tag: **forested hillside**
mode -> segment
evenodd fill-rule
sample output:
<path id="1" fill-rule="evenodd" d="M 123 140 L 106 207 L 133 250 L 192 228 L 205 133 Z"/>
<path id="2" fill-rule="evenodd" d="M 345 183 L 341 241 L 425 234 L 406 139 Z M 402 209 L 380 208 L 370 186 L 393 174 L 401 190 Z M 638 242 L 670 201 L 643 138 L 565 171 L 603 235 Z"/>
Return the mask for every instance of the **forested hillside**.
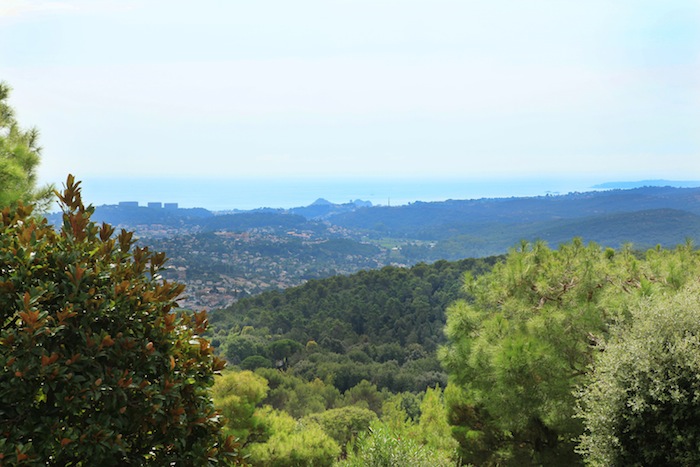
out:
<path id="1" fill-rule="evenodd" d="M 485 258 L 453 262 L 439 261 L 431 265 L 420 264 L 410 268 L 386 267 L 381 269 L 311 281 L 302 286 L 281 291 L 269 292 L 241 300 L 224 309 L 212 311 L 210 318 L 214 344 L 229 361 L 247 369 L 282 366 L 290 373 L 309 379 L 318 378 L 331 382 L 337 389 L 344 391 L 365 380 L 394 392 L 409 391 L 422 391 L 436 383 L 445 384 L 446 378 L 437 361 L 435 352 L 438 345 L 444 341 L 445 308 L 462 295 L 462 281 L 465 273 L 477 275 L 489 270 L 497 258 Z"/>
<path id="2" fill-rule="evenodd" d="M 636 189 L 575 193 L 565 195 L 518 198 L 459 200 L 430 203 L 418 202 L 405 206 L 362 209 L 332 217 L 332 221 L 337 225 L 363 233 L 369 238 L 391 238 L 400 244 L 403 257 L 423 260 L 454 259 L 502 254 L 512 245 L 523 239 L 530 241 L 542 239 L 553 245 L 569 242 L 574 236 L 615 248 L 631 242 L 638 249 L 650 248 L 658 244 L 669 248 L 690 238 L 700 242 L 700 188 L 644 187 Z"/>
<path id="3" fill-rule="evenodd" d="M 418 202 L 403 206 L 365 208 L 332 217 L 334 223 L 345 227 L 370 231 L 384 230 L 389 235 L 428 239 L 442 239 L 475 225 L 481 226 L 493 224 L 515 225 L 563 219 L 590 218 L 595 216 L 667 208 L 681 210 L 700 215 L 700 188 L 646 187 L 626 190 L 595 191 L 553 196 L 500 198 L 469 200 L 455 200 L 428 203 Z"/>
<path id="4" fill-rule="evenodd" d="M 402 455 L 412 452 L 409 444 L 392 446 L 390 439 L 418 442 L 442 465 L 581 465 L 585 456 L 599 465 L 663 465 L 695 465 L 697 434 L 684 428 L 695 424 L 697 409 L 698 340 L 700 255 L 691 242 L 669 249 L 656 248 L 643 252 L 626 248 L 615 250 L 576 239 L 552 250 L 543 242 L 522 242 L 504 257 L 418 265 L 409 269 L 391 267 L 317 281 L 282 292 L 267 292 L 211 314 L 213 344 L 238 369 L 229 378 L 240 378 L 236 395 L 261 387 L 251 406 L 270 406 L 274 412 L 254 411 L 263 427 L 283 415 L 297 420 L 298 426 L 321 424 L 319 435 L 345 441 L 349 435 L 343 423 L 374 428 L 339 456 L 367 455 L 374 449 L 399 449 Z M 252 457 L 260 459 L 291 446 L 248 433 Z M 444 402 L 452 433 L 437 421 Z M 443 435 L 431 437 L 419 428 L 431 418 L 435 423 L 429 430 Z M 442 335 L 445 308 L 447 341 Z M 437 401 L 431 410 L 426 403 L 433 397 Z M 330 452 L 319 446 L 313 453 Z"/>

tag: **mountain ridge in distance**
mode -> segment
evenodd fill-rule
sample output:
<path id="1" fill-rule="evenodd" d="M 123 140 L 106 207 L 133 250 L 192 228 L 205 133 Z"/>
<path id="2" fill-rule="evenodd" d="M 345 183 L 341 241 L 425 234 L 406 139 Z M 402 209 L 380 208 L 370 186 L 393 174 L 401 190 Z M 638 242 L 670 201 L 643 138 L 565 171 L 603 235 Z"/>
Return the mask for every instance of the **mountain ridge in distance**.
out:
<path id="1" fill-rule="evenodd" d="M 543 240 L 553 247 L 579 236 L 584 242 L 594 241 L 602 246 L 616 248 L 628 243 L 640 250 L 657 246 L 670 247 L 690 241 L 700 244 L 700 188 L 645 187 L 641 188 L 577 192 L 561 195 L 421 202 L 398 206 L 357 207 L 348 202 L 343 210 L 332 204 L 310 206 L 301 211 L 271 209 L 195 217 L 185 210 L 167 212 L 181 217 L 166 217 L 164 210 L 142 207 L 121 213 L 113 206 L 108 209 L 96 208 L 95 218 L 114 224 L 114 220 L 121 221 L 148 245 L 172 258 L 167 279 L 184 281 L 193 298 L 188 306 L 220 306 L 238 298 L 267 290 L 298 285 L 308 280 L 355 272 L 364 269 L 378 269 L 388 265 L 409 266 L 419 263 L 500 255 L 522 241 Z M 148 224 L 149 213 L 155 222 Z"/>
<path id="2" fill-rule="evenodd" d="M 648 187 L 664 187 L 689 188 L 700 187 L 700 181 L 675 181 L 660 179 L 654 180 L 630 181 L 620 181 L 606 182 L 592 186 L 593 189 L 626 189 Z"/>

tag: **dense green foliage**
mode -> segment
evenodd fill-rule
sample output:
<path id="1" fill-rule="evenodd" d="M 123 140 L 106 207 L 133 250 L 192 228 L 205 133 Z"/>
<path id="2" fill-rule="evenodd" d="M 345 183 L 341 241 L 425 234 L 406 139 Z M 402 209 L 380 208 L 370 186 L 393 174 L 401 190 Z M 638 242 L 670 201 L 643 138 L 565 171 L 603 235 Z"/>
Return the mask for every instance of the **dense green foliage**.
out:
<path id="1" fill-rule="evenodd" d="M 455 465 L 452 461 L 439 458 L 434 450 L 422 445 L 414 439 L 402 437 L 400 432 L 396 432 L 382 424 L 375 424 L 371 430 L 360 435 L 344 461 L 339 463 L 339 467 L 400 467 L 404 466 L 423 467 L 435 467 Z"/>
<path id="2" fill-rule="evenodd" d="M 465 462 L 484 464 L 577 463 L 572 440 L 583 433 L 582 423 L 574 417 L 575 389 L 583 383 L 613 324 L 626 323 L 640 300 L 649 295 L 673 293 L 690 280 L 700 276 L 700 255 L 688 244 L 672 250 L 651 249 L 644 257 L 637 257 L 629 248 L 618 252 L 591 244 L 586 246 L 578 239 L 553 251 L 541 243 L 524 243 L 488 274 L 467 281 L 467 286 L 474 298 L 473 302 L 459 301 L 449 309 L 446 331 L 450 343 L 442 350 L 442 360 L 451 375 L 447 395 L 451 419 Z"/>
<path id="3" fill-rule="evenodd" d="M 598 439 L 626 439 L 618 433 L 601 432 L 598 423 L 607 428 L 618 426 L 635 440 L 649 438 L 640 445 L 666 458 L 635 452 L 617 464 L 648 465 L 645 459 L 666 459 L 689 448 L 697 436 L 686 426 L 695 424 L 694 388 L 660 368 L 688 368 L 687 375 L 696 374 L 691 362 L 699 359 L 693 330 L 678 349 L 687 351 L 683 359 L 669 360 L 668 347 L 649 339 L 648 358 L 628 346 L 610 353 L 613 360 L 627 362 L 629 368 L 642 361 L 637 371 L 591 373 L 591 368 L 605 367 L 605 357 L 644 316 L 639 307 L 647 301 L 673 296 L 700 277 L 700 255 L 689 242 L 672 250 L 657 248 L 641 254 L 628 247 L 617 251 L 577 240 L 553 250 L 542 243 L 523 243 L 491 269 L 488 263 L 462 262 L 462 270 L 449 272 L 457 263 L 422 264 L 412 268 L 389 268 L 319 281 L 280 293 L 269 293 L 243 301 L 241 307 L 218 312 L 215 342 L 233 362 L 256 369 L 268 382 L 269 390 L 261 405 L 271 405 L 270 413 L 286 415 L 291 433 L 318 428 L 342 449 L 349 439 L 346 457 L 338 465 L 453 465 L 459 462 L 478 465 L 577 465 L 584 461 L 575 446 L 587 426 L 588 434 L 579 450 L 596 462 L 593 446 L 607 449 Z M 425 387 L 432 349 L 441 340 L 411 340 L 401 327 L 376 317 L 409 317 L 409 322 L 424 323 L 418 302 L 432 303 L 439 289 L 428 286 L 440 270 L 447 275 L 434 283 L 449 284 L 447 296 L 458 296 L 460 279 L 466 271 L 466 299 L 455 301 L 448 311 L 447 342 L 440 354 L 451 376 L 445 394 Z M 359 408 L 372 411 L 378 418 L 370 422 L 370 431 L 350 429 L 355 423 L 345 419 Z M 576 393 L 590 382 L 604 386 L 600 402 L 588 395 L 576 417 Z M 279 432 L 279 447 L 259 446 L 249 452 L 288 452 L 293 444 Z M 622 393 L 630 396 L 629 387 L 639 388 L 634 400 L 642 411 L 636 416 L 628 410 L 629 399 L 613 399 Z M 654 450 L 652 440 L 660 426 L 668 433 L 668 447 Z M 394 315 L 387 302 L 400 297 L 410 305 Z M 396 385 L 404 375 L 409 375 L 423 387 Z M 365 323 L 360 335 L 353 326 L 353 313 L 359 313 Z M 679 317 L 668 322 L 684 329 L 694 330 Z M 669 408 L 649 414 L 643 407 L 657 407 L 664 402 Z M 646 319 L 649 332 L 662 321 Z M 682 299 L 678 296 L 666 309 L 675 310 Z M 672 458 L 682 463 L 690 459 L 687 454 Z M 697 288 L 685 298 L 697 301 Z M 353 297 L 363 297 L 362 306 L 353 304 Z M 644 373 L 645 368 L 660 369 L 651 376 Z M 660 391 L 662 380 L 672 385 Z M 376 313 L 360 314 L 376 306 Z M 630 426 L 640 433 L 630 435 Z"/>
<path id="4" fill-rule="evenodd" d="M 312 423 L 304 423 L 294 419 L 286 413 L 277 411 L 267 411 L 267 417 L 270 423 L 271 437 L 264 443 L 256 443 L 250 446 L 248 460 L 253 466 L 268 467 L 295 467 L 300 466 L 319 467 L 332 465 L 340 453 L 340 448 L 336 442 L 324 432 L 319 425 Z"/>
<path id="5" fill-rule="evenodd" d="M 40 203 L 41 207 L 45 207 L 52 195 L 53 187 L 36 188 L 36 169 L 40 161 L 40 155 L 41 149 L 38 145 L 38 131 L 34 128 L 26 130 L 22 129 L 16 120 L 13 109 L 7 102 L 10 92 L 10 88 L 5 82 L 0 82 L 0 207 L 5 207 L 18 201 Z"/>
<path id="6" fill-rule="evenodd" d="M 228 372 L 216 381 L 213 388 L 214 403 L 226 419 L 226 433 L 235 437 L 242 445 L 267 437 L 267 429 L 263 421 L 256 414 L 256 409 L 267 395 L 268 389 L 268 383 L 264 378 L 249 371 Z"/>
<path id="7" fill-rule="evenodd" d="M 265 368 L 257 368 L 256 373 L 265 378 L 268 382 L 270 390 L 263 402 L 276 409 L 284 411 L 298 419 L 310 414 L 316 413 L 343 405 L 343 396 L 337 388 L 318 379 L 309 381 L 303 378 L 295 376 L 288 372 Z"/>
<path id="8" fill-rule="evenodd" d="M 224 310 L 212 312 L 213 329 L 249 326 L 265 328 L 278 335 L 291 336 L 304 343 L 312 339 L 320 344 L 326 337 L 351 342 L 361 337 L 374 344 L 396 342 L 403 345 L 417 343 L 433 351 L 441 333 L 440 325 L 444 322 L 444 307 L 460 295 L 460 275 L 471 269 L 477 274 L 489 268 L 494 261 L 464 260 L 453 263 L 442 261 L 430 265 L 422 264 L 409 268 L 385 267 L 380 270 L 362 271 L 349 276 L 337 276 L 323 280 L 311 281 L 302 286 L 279 292 L 270 292 L 237 302 Z"/>
<path id="9" fill-rule="evenodd" d="M 227 309 L 215 311 L 211 314 L 213 342 L 229 361 L 244 368 L 277 367 L 310 381 L 316 378 L 332 383 L 339 391 L 344 392 L 364 380 L 395 392 L 411 391 L 419 392 L 437 384 L 446 385 L 446 376 L 438 362 L 435 353 L 438 344 L 443 342 L 444 312 L 447 305 L 461 296 L 462 275 L 469 270 L 476 275 L 490 269 L 496 258 L 482 260 L 465 260 L 453 263 L 442 261 L 429 265 L 420 264 L 410 268 L 389 267 L 316 281 L 280 292 L 270 292 L 236 302 Z"/>
<path id="10" fill-rule="evenodd" d="M 105 224 L 100 227 L 89 220 L 93 208 L 82 205 L 79 184 L 69 177 L 64 193 L 59 196 L 64 210 L 63 225 L 59 233 L 45 221 L 31 216 L 31 207 L 4 208 L 0 222 L 0 406 L 0 457 L 3 465 L 166 465 L 171 464 L 199 466 L 218 460 L 234 459 L 236 452 L 232 440 L 220 437 L 220 422 L 208 390 L 224 362 L 213 355 L 213 349 L 202 335 L 207 325 L 206 313 L 178 313 L 176 300 L 184 287 L 158 278 L 166 255 L 134 246 L 131 232 L 124 231 L 113 237 L 113 228 Z"/>
<path id="11" fill-rule="evenodd" d="M 355 405 L 348 406 L 331 409 L 305 417 L 303 420 L 316 423 L 343 448 L 350 442 L 360 434 L 364 434 L 368 430 L 371 423 L 378 418 L 376 413 L 366 408 Z"/>
<path id="12" fill-rule="evenodd" d="M 248 371 L 234 371 L 227 373 L 216 381 L 214 388 L 216 405 L 228 416 L 225 431 L 242 435 L 242 451 L 250 464 L 265 466 L 328 466 L 383 465 L 401 467 L 408 465 L 456 465 L 456 443 L 450 436 L 442 389 L 430 388 L 423 394 L 377 392 L 376 386 L 363 382 L 341 395 L 335 388 L 317 380 L 306 385 L 298 378 L 276 370 L 259 370 L 255 374 Z M 269 388 L 281 389 L 281 394 L 293 400 L 302 385 L 307 396 L 296 401 L 295 405 L 298 413 L 311 413 L 307 415 L 292 415 L 276 396 L 262 398 Z M 317 406 L 315 395 L 327 401 L 327 406 Z M 327 398 L 329 393 L 336 396 Z"/>
<path id="13" fill-rule="evenodd" d="M 631 322 L 617 330 L 596 363 L 590 382 L 583 390 L 580 412 L 587 430 L 580 448 L 593 466 L 700 465 L 700 327 L 700 284 L 695 280 L 693 285 L 674 295 L 653 294 L 637 308 L 633 309 Z"/>

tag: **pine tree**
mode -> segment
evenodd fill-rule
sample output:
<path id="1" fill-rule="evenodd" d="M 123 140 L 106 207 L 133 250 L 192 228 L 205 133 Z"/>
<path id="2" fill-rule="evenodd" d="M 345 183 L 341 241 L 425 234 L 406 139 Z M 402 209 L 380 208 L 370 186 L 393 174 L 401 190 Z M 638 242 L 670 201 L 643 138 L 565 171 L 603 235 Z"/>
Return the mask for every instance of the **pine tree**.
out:
<path id="1" fill-rule="evenodd" d="M 38 203 L 40 208 L 46 207 L 53 193 L 53 186 L 48 186 L 36 189 L 36 169 L 40 161 L 41 149 L 38 145 L 39 132 L 36 128 L 22 129 L 16 120 L 14 110 L 7 102 L 11 89 L 6 83 L 0 81 L 0 207 L 12 204 L 18 201 Z"/>

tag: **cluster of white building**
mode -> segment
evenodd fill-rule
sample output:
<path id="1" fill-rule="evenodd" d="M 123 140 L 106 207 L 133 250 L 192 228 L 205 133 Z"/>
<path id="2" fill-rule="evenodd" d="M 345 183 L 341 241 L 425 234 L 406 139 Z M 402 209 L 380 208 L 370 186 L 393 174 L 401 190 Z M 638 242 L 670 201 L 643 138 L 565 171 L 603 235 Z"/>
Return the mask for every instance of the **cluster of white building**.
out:
<path id="1" fill-rule="evenodd" d="M 178 203 L 170 203 L 152 202 L 148 202 L 145 207 L 152 209 L 178 210 Z M 120 201 L 118 205 L 121 208 L 136 208 L 140 207 L 138 201 Z"/>

